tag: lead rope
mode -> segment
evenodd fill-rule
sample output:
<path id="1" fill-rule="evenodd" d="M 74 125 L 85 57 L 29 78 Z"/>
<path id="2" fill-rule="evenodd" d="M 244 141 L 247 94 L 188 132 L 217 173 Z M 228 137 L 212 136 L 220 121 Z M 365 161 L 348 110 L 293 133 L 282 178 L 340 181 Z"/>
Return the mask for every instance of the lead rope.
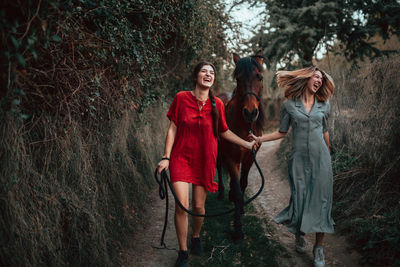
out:
<path id="1" fill-rule="evenodd" d="M 155 179 L 159 186 L 159 195 L 161 200 L 166 199 L 166 208 L 164 224 L 160 245 L 163 247 L 152 247 L 159 249 L 168 249 L 164 241 L 165 234 L 168 221 L 168 204 L 169 206 L 168 197 L 168 190 L 167 183 L 169 187 L 175 199 L 175 200 L 179 207 L 189 214 L 193 216 L 204 217 L 214 217 L 226 215 L 236 210 L 234 208 L 224 211 L 220 213 L 212 214 L 198 214 L 192 211 L 185 208 L 179 200 L 173 188 L 168 175 L 166 171 L 162 169 L 161 175 L 159 180 L 158 177 L 158 173 L 156 168 L 154 175 Z M 265 179 L 260 167 L 257 161 L 254 148 L 252 148 L 252 152 L 253 160 L 260 174 L 261 178 L 261 185 L 257 193 L 246 201 L 243 206 L 247 205 L 257 197 L 258 197 L 264 187 Z M 250 134 L 253 131 L 250 129 Z M 173 248 L 169 250 L 174 250 Z"/>

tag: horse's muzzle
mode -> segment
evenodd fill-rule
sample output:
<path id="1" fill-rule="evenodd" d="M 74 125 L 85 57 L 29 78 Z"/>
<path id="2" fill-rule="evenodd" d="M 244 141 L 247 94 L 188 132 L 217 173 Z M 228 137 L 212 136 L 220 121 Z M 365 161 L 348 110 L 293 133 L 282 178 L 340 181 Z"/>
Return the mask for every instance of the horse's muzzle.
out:
<path id="1" fill-rule="evenodd" d="M 246 121 L 246 122 L 251 123 L 255 122 L 257 119 L 259 114 L 259 110 L 256 108 L 251 111 L 251 112 L 246 108 L 244 108 L 242 114 L 243 112 L 243 116 Z"/>

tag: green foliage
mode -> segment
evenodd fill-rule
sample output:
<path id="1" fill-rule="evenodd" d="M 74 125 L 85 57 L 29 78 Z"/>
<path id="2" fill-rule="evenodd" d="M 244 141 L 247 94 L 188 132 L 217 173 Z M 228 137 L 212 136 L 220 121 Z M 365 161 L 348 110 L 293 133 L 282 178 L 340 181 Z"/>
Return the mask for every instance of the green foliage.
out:
<path id="1" fill-rule="evenodd" d="M 340 173 L 344 172 L 351 169 L 355 166 L 357 166 L 357 162 L 358 158 L 354 156 L 349 155 L 347 151 L 339 150 L 335 150 L 332 154 L 332 161 L 333 173 L 337 174 Z"/>
<path id="2" fill-rule="evenodd" d="M 288 0 L 283 1 L 269 0 L 246 0 L 253 4 L 261 3 L 265 4 L 265 23 L 251 41 L 253 45 L 261 47 L 265 55 L 274 68 L 277 63 L 284 63 L 288 69 L 293 66 L 306 66 L 311 65 L 317 49 L 323 45 L 330 51 L 334 51 L 334 43 L 339 42 L 339 49 L 335 51 L 343 53 L 348 60 L 353 61 L 365 58 L 374 58 L 394 51 L 379 50 L 371 39 L 376 35 L 382 36 L 384 40 L 389 39 L 391 35 L 397 35 L 400 28 L 400 3 L 395 0 L 384 1 L 362 0 L 352 1 L 342 0 L 338 1 L 328 0 L 323 1 L 317 0 L 308 1 Z"/>
<path id="3" fill-rule="evenodd" d="M 396 210 L 387 213 L 383 213 L 383 215 L 374 215 L 370 217 L 352 218 L 347 221 L 344 226 L 347 230 L 350 237 L 361 247 L 364 256 L 361 262 L 375 265 L 379 262 L 380 266 L 384 265 L 388 266 L 392 264 L 396 266 L 400 263 L 400 211 L 396 209 Z"/>
<path id="4" fill-rule="evenodd" d="M 209 6 L 208 1 L 165 2 L 116 0 L 112 1 L 73 1 L 29 2 L 28 7 L 16 1 L 1 9 L 2 50 L 1 57 L 1 68 L 4 80 L 8 82 L 8 89 L 2 93 L 13 99 L 15 96 L 7 93 L 21 81 L 21 74 L 31 81 L 33 77 L 38 87 L 45 86 L 45 88 L 31 88 L 27 97 L 43 104 L 42 108 L 51 109 L 67 101 L 71 111 L 85 120 L 102 119 L 99 114 L 105 111 L 101 104 L 101 99 L 113 93 L 112 101 L 135 107 L 141 112 L 162 95 L 171 95 L 190 86 L 188 80 L 192 65 L 201 58 L 214 62 L 218 69 L 227 57 L 224 28 L 229 24 L 229 16 L 223 13 L 224 5 L 218 1 Z M 53 78 L 62 75 L 76 76 L 73 83 Z M 74 102 L 85 94 L 91 102 Z M 107 84 L 101 79 L 105 75 L 112 77 Z M 51 98 L 43 102 L 43 97 L 51 94 Z M 22 104 L 31 104 L 19 98 Z M 29 18 L 27 25 L 23 22 Z M 33 106 L 26 109 L 34 110 Z M 39 69 L 32 66 L 42 66 Z M 59 58 L 50 55 L 59 55 Z"/>
<path id="5" fill-rule="evenodd" d="M 268 232 L 273 231 L 267 220 L 263 220 L 253 215 L 248 214 L 255 212 L 254 207 L 250 203 L 245 209 L 245 214 L 243 217 L 243 229 L 246 236 L 244 240 L 237 244 L 233 243 L 232 238 L 232 229 L 231 223 L 233 219 L 232 215 L 218 217 L 216 218 L 206 218 L 202 230 L 202 240 L 204 247 L 204 254 L 200 257 L 190 257 L 190 265 L 195 266 L 277 266 L 276 258 L 282 248 L 276 241 L 268 239 L 264 234 L 260 235 L 260 233 L 265 233 L 265 226 Z M 209 195 L 206 201 L 206 209 L 208 214 L 214 214 L 232 208 L 232 203 L 228 200 L 228 194 L 226 192 L 225 201 L 221 201 L 217 199 L 217 194 Z M 228 181 L 227 177 L 224 177 L 224 181 Z"/>

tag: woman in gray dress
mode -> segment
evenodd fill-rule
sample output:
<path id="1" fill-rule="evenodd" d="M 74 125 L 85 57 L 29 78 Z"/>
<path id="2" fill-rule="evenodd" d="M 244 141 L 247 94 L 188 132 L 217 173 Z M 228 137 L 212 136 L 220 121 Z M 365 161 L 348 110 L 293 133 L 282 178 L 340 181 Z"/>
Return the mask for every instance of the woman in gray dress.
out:
<path id="1" fill-rule="evenodd" d="M 324 254 L 322 249 L 324 233 L 334 233 L 334 222 L 331 216 L 333 181 L 332 169 L 329 148 L 329 136 L 327 124 L 330 108 L 328 100 L 334 91 L 334 83 L 329 75 L 316 67 L 315 66 L 292 71 L 277 71 L 277 86 L 285 88 L 285 96 L 288 100 L 282 104 L 280 118 L 280 127 L 278 131 L 258 137 L 251 135 L 251 137 L 259 143 L 275 140 L 285 137 L 291 124 L 293 133 L 293 143 L 288 165 L 288 176 L 291 193 L 290 203 L 284 210 L 277 215 L 274 221 L 283 225 L 296 236 L 296 251 L 305 253 L 305 234 L 316 233 L 315 245 L 313 249 L 314 259 L 314 266 L 320 267 L 325 265 Z"/>

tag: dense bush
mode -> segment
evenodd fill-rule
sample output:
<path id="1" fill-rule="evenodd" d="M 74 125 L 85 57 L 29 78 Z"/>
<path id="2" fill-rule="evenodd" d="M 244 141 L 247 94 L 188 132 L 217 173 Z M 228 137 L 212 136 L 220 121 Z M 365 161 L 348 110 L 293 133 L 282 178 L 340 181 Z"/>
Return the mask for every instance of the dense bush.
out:
<path id="1" fill-rule="evenodd" d="M 393 56 L 389 58 L 382 58 L 370 64 L 362 64 L 348 73 L 336 72 L 338 86 L 332 102 L 332 112 L 330 130 L 333 150 L 334 184 L 335 199 L 334 212 L 340 229 L 347 231 L 363 253 L 364 261 L 376 265 L 400 264 L 400 213 L 400 150 L 400 79 L 399 72 L 400 56 Z"/>
<path id="2" fill-rule="evenodd" d="M 227 56 L 224 29 L 230 26 L 229 17 L 224 13 L 224 5 L 217 1 L 179 1 L 121 0 L 99 1 L 84 0 L 26 1 L 16 0 L 0 4 L 1 53 L 0 64 L 1 89 L 0 96 L 0 208 L 2 216 L 0 222 L 0 265 L 118 265 L 120 247 L 126 242 L 126 234 L 134 230 L 134 225 L 139 222 L 144 201 L 152 185 L 151 171 L 162 153 L 166 122 L 160 119 L 160 114 L 165 114 L 165 98 L 190 85 L 189 72 L 194 63 L 201 59 L 211 60 L 219 67 Z"/>

